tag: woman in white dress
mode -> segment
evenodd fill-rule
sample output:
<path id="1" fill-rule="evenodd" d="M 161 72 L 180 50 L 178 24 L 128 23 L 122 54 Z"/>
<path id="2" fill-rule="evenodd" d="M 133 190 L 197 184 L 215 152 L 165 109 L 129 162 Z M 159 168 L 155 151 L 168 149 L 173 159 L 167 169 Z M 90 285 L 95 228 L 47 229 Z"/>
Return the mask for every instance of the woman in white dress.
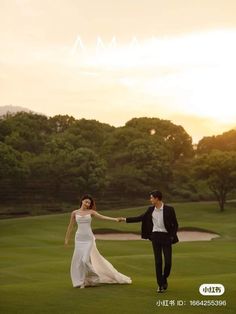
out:
<path id="1" fill-rule="evenodd" d="M 103 283 L 111 283 L 128 284 L 132 283 L 131 278 L 117 271 L 99 252 L 96 246 L 95 237 L 91 228 L 91 223 L 92 217 L 107 220 L 119 222 L 121 218 L 114 218 L 102 215 L 97 212 L 94 200 L 90 195 L 84 195 L 81 200 L 80 208 L 72 212 L 65 238 L 65 246 L 68 246 L 70 235 L 74 225 L 77 222 L 78 228 L 75 234 L 75 242 L 74 251 L 71 262 L 70 273 L 73 287 L 83 288 L 89 286 L 94 286 Z"/>

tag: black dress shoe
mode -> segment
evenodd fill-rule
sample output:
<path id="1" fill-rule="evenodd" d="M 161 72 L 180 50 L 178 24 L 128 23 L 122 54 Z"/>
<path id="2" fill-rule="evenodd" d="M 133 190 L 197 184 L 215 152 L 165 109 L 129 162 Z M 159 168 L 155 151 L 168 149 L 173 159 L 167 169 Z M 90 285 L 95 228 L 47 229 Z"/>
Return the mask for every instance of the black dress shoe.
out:
<path id="1" fill-rule="evenodd" d="M 166 290 L 168 286 L 167 280 L 162 286 L 164 290 Z"/>
<path id="2" fill-rule="evenodd" d="M 157 293 L 163 293 L 164 291 L 163 287 L 162 286 L 157 289 Z"/>

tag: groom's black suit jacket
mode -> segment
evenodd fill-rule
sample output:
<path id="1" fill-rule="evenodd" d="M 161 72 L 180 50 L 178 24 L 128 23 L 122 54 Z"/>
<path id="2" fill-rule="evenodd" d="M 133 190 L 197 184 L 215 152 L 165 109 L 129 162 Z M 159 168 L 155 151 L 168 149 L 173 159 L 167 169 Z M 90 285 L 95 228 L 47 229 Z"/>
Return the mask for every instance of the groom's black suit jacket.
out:
<path id="1" fill-rule="evenodd" d="M 127 223 L 142 222 L 141 229 L 141 236 L 143 239 L 147 239 L 152 240 L 152 231 L 153 227 L 152 214 L 155 207 L 156 206 L 150 206 L 147 210 L 146 212 L 139 216 L 135 217 L 127 217 L 126 220 Z M 179 241 L 178 237 L 177 236 L 178 224 L 174 208 L 170 206 L 164 204 L 163 209 L 163 219 L 165 227 L 171 238 L 173 244 Z"/>

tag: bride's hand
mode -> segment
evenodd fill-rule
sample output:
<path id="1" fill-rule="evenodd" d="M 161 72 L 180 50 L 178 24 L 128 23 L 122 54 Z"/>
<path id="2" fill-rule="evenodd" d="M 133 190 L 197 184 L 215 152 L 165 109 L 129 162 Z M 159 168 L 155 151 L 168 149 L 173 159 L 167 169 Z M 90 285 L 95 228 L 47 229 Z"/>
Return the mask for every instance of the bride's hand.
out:
<path id="1" fill-rule="evenodd" d="M 68 247 L 68 240 L 65 240 L 64 245 L 66 247 Z"/>
<path id="2" fill-rule="evenodd" d="M 120 222 L 125 221 L 124 217 L 120 217 L 116 218 L 118 222 Z"/>

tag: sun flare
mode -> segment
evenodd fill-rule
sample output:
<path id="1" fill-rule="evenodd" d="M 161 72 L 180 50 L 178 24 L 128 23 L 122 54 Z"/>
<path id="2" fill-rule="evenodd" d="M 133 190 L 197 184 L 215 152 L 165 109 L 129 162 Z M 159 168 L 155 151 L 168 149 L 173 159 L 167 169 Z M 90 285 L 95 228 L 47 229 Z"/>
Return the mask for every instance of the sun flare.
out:
<path id="1" fill-rule="evenodd" d="M 136 38 L 131 39 L 130 43 L 122 44 L 114 37 L 109 43 L 104 43 L 100 37 L 94 47 L 87 47 L 78 36 L 70 56 L 72 63 L 76 64 L 76 69 L 87 69 L 87 73 L 96 73 L 106 79 L 115 81 L 117 85 L 123 86 L 133 93 L 142 94 L 146 97 L 148 104 L 149 98 L 165 104 L 166 109 L 170 108 L 174 111 L 202 117 L 212 118 L 222 123 L 232 123 L 236 117 L 236 97 L 234 83 L 236 79 L 236 63 L 235 59 L 236 51 L 236 30 L 222 29 L 213 31 L 198 33 L 192 33 L 176 37 L 156 37 L 141 41 Z"/>

